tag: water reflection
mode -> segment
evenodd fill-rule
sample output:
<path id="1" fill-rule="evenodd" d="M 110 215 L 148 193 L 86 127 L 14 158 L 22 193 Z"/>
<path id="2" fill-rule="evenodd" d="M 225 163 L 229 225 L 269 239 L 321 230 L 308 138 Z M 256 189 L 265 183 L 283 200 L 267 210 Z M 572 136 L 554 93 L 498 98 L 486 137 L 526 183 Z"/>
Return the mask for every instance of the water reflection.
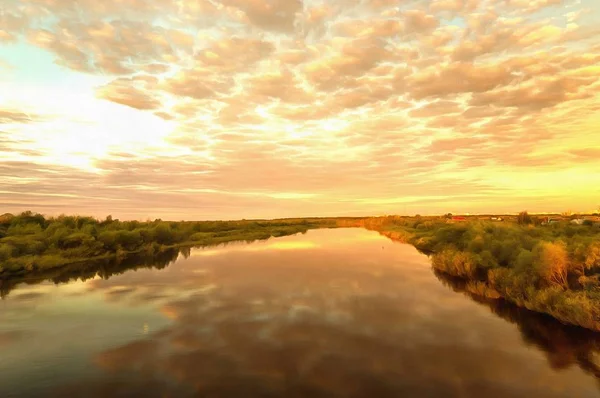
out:
<path id="1" fill-rule="evenodd" d="M 43 271 L 39 271 L 33 274 L 22 277 L 13 277 L 5 279 L 0 279 L 0 297 L 4 298 L 20 284 L 33 285 L 48 281 L 58 284 L 68 283 L 74 281 L 86 281 L 94 278 L 98 276 L 104 279 L 119 275 L 131 270 L 145 269 L 163 269 L 176 260 L 180 254 L 185 258 L 190 256 L 191 248 L 172 248 L 156 254 L 138 254 L 119 259 L 110 259 L 91 261 L 84 263 L 71 264 L 60 268 Z"/>
<path id="2" fill-rule="evenodd" d="M 509 322 L 517 325 L 524 342 L 540 349 L 545 355 L 550 366 L 554 369 L 561 370 L 577 365 L 584 371 L 597 379 L 600 389 L 600 334 L 586 329 L 570 325 L 566 325 L 549 316 L 518 307 L 504 300 L 486 298 L 471 292 L 465 281 L 434 270 L 436 277 L 445 285 L 457 292 L 463 293 L 474 301 L 487 307 L 496 315 Z"/>
<path id="3" fill-rule="evenodd" d="M 565 331 L 562 344 L 552 328 L 536 347 L 527 344 L 511 322 L 526 323 L 500 318 L 467 297 L 450 291 L 432 274 L 429 260 L 410 246 L 395 244 L 374 232 L 352 229 L 309 231 L 306 235 L 281 238 L 249 245 L 235 244 L 181 253 L 174 251 L 155 264 L 150 258 L 105 264 L 86 273 L 74 270 L 71 278 L 88 280 L 53 286 L 51 293 L 34 285 L 19 286 L 4 301 L 4 311 L 0 313 L 0 331 L 15 332 L 4 337 L 7 356 L 0 357 L 0 396 L 27 396 L 22 390 L 31 385 L 45 396 L 152 396 L 234 396 L 395 397 L 399 396 L 446 397 L 597 396 L 593 375 L 578 362 L 594 364 L 595 347 L 588 336 L 577 336 Z M 559 353 L 581 366 L 559 371 L 541 353 L 554 357 Z M 43 381 L 34 377 L 32 367 L 38 367 L 42 375 L 53 374 Z M 9 375 L 13 381 L 8 394 L 1 394 Z M 53 276 L 54 281 L 68 281 L 67 275 Z M 43 296 L 18 298 L 39 291 Z M 540 330 L 534 329 L 531 339 L 539 338 Z M 59 347 L 43 356 L 37 352 Z M 31 314 L 32 319 L 22 319 L 23 314 Z M 34 309 L 34 303 L 46 303 Z"/>

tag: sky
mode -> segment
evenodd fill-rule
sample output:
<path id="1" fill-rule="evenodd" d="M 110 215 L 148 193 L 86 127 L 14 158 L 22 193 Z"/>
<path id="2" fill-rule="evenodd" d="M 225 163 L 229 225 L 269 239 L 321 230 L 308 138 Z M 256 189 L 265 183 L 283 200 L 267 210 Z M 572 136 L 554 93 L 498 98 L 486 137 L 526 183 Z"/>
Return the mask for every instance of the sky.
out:
<path id="1" fill-rule="evenodd" d="M 113 0 L 2 0 L 0 7 L 0 213 L 31 210 L 50 215 L 79 214 L 126 219 L 224 219 L 397 214 L 488 213 L 564 211 L 591 211 L 600 207 L 600 4 L 597 0 Z"/>

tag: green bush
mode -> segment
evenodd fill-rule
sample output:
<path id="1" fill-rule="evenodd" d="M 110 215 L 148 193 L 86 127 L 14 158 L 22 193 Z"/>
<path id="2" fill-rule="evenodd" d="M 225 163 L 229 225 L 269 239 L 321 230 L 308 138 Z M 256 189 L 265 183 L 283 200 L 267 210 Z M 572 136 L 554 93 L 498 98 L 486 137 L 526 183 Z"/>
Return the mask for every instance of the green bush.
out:
<path id="1" fill-rule="evenodd" d="M 0 243 L 0 261 L 6 260 L 16 255 L 17 251 L 15 247 L 13 245 L 6 243 Z"/>
<path id="2" fill-rule="evenodd" d="M 474 277 L 477 269 L 477 263 L 474 257 L 469 253 L 448 249 L 444 250 L 444 251 L 434 254 L 432 258 L 432 263 L 435 268 L 454 276 L 471 278 L 469 277 Z"/>

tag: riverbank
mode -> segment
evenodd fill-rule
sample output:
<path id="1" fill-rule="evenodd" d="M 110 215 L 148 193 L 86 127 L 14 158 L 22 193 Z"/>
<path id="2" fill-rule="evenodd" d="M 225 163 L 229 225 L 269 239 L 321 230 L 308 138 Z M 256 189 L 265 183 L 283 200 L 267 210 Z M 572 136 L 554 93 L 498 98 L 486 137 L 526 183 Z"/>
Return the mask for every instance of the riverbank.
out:
<path id="1" fill-rule="evenodd" d="M 451 224 L 443 217 L 314 218 L 308 219 L 258 220 L 195 222 L 170 222 L 159 220 L 145 222 L 113 220 L 110 216 L 101 221 L 89 217 L 67 216 L 46 219 L 42 215 L 26 212 L 16 216 L 0 216 L 0 279 L 7 285 L 9 279 L 38 279 L 40 275 L 55 275 L 59 279 L 63 273 L 55 270 L 68 269 L 70 275 L 84 269 L 86 275 L 95 270 L 95 264 L 115 260 L 122 261 L 129 258 L 156 257 L 180 248 L 206 246 L 235 241 L 251 241 L 296 234 L 319 228 L 360 227 L 376 231 L 393 240 L 410 244 L 431 257 L 433 269 L 465 280 L 467 288 L 474 293 L 489 298 L 501 297 L 521 307 L 550 315 L 562 322 L 600 331 L 600 225 L 572 225 L 567 222 L 543 226 L 521 225 L 510 222 L 471 221 Z"/>
<path id="2" fill-rule="evenodd" d="M 122 259 L 139 255 L 156 255 L 175 248 L 213 245 L 235 241 L 249 241 L 260 240 L 306 232 L 310 229 L 337 227 L 336 220 L 330 219 L 244 220 L 240 221 L 170 222 L 159 220 L 145 222 L 113 220 L 109 217 L 102 221 L 90 217 L 66 216 L 47 218 L 39 214 L 25 212 L 17 216 L 9 215 L 0 216 L 0 278 L 4 279 L 39 273 L 73 264 L 113 259 Z"/>
<path id="3" fill-rule="evenodd" d="M 583 226 L 566 223 L 543 226 L 519 225 L 512 223 L 474 222 L 450 224 L 441 219 L 387 217 L 366 219 L 352 225 L 374 230 L 393 240 L 414 245 L 419 251 L 431 256 L 432 268 L 447 275 L 463 279 L 468 290 L 483 297 L 494 298 L 501 297 L 512 303 L 530 310 L 550 315 L 563 323 L 576 325 L 600 332 L 600 225 Z"/>

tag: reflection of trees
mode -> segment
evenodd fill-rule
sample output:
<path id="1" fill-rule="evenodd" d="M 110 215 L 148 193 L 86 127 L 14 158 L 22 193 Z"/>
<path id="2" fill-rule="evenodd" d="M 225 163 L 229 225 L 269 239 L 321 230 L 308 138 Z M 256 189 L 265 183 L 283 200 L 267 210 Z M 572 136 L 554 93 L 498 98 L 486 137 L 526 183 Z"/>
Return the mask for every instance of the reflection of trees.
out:
<path id="1" fill-rule="evenodd" d="M 460 278 L 455 278 L 434 269 L 435 276 L 445 285 L 457 292 L 463 293 L 478 303 L 489 307 L 494 314 L 508 321 L 517 325 L 522 337 L 523 341 L 538 348 L 544 352 L 550 366 L 554 369 L 565 369 L 576 364 L 585 372 L 596 377 L 600 385 L 600 340 L 600 334 L 586 329 L 564 324 L 549 316 L 518 307 L 501 299 L 491 299 L 483 297 L 470 291 L 468 283 Z"/>
<path id="2" fill-rule="evenodd" d="M 177 259 L 180 253 L 187 258 L 190 254 L 191 248 L 171 248 L 155 254 L 137 254 L 128 256 L 124 258 L 116 258 L 91 261 L 83 263 L 76 263 L 54 269 L 41 271 L 22 277 L 15 277 L 4 280 L 0 279 L 0 297 L 4 298 L 18 285 L 22 283 L 29 284 L 37 284 L 46 281 L 51 281 L 56 284 L 65 283 L 78 280 L 85 281 L 93 278 L 99 276 L 104 279 L 108 279 L 112 276 L 122 274 L 130 270 L 145 269 L 162 269 L 166 267 Z"/>
<path id="3" fill-rule="evenodd" d="M 117 257 L 103 260 L 95 260 L 78 263 L 74 263 L 52 269 L 29 272 L 23 276 L 15 276 L 0 280 L 0 298 L 5 298 L 19 283 L 36 284 L 46 281 L 51 281 L 57 284 L 78 280 L 84 281 L 99 276 L 106 279 L 114 275 L 122 274 L 128 271 L 142 268 L 157 269 L 163 269 L 176 260 L 180 254 L 186 259 L 190 257 L 192 248 L 197 247 L 220 247 L 243 242 L 248 243 L 270 239 L 272 235 L 268 234 L 246 239 L 227 240 L 223 242 L 193 246 L 184 246 L 177 248 L 170 248 L 155 252 L 143 252 L 128 255 L 122 258 Z M 295 229 L 280 232 L 278 236 L 283 236 L 298 233 Z M 306 229 L 299 232 L 305 233 Z"/>

